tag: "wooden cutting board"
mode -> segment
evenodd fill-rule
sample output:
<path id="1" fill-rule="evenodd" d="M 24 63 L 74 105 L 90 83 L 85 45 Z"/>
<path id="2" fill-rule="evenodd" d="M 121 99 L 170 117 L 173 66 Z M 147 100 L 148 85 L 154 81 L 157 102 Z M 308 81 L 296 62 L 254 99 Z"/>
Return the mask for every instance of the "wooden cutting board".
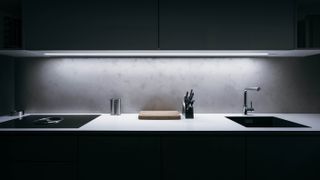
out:
<path id="1" fill-rule="evenodd" d="M 180 120 L 181 118 L 181 116 L 179 112 L 177 111 L 140 111 L 138 118 L 141 120 Z"/>

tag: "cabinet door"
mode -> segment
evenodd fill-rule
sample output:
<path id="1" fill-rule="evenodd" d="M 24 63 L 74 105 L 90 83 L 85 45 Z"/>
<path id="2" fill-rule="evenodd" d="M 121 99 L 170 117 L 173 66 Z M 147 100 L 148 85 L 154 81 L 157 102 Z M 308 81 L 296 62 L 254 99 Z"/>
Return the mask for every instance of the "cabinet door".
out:
<path id="1" fill-rule="evenodd" d="M 164 180 L 188 180 L 205 179 L 244 180 L 245 176 L 245 143 L 243 137 L 219 137 L 197 136 L 185 136 L 179 137 L 167 137 L 163 139 L 163 156 Z"/>
<path id="2" fill-rule="evenodd" d="M 320 155 L 320 137 L 310 137 L 306 136 L 302 137 L 283 137 L 273 136 L 271 137 L 251 137 L 247 139 L 247 179 L 250 180 L 281 180 L 288 179 L 292 180 L 311 179 L 320 179 L 319 169 Z"/>
<path id="3" fill-rule="evenodd" d="M 17 162 L 75 162 L 77 155 L 76 156 L 77 150 L 77 138 L 72 136 L 46 135 L 42 134 L 40 135 L 17 135 L 13 138 L 12 143 L 11 151 L 13 154 L 13 160 Z"/>
<path id="4" fill-rule="evenodd" d="M 12 165 L 10 147 L 11 138 L 7 136 L 1 135 L 0 136 L 0 156 L 1 154 L 0 163 L 0 173 L 1 179 L 3 179 L 10 180 L 11 178 L 11 163 Z"/>
<path id="5" fill-rule="evenodd" d="M 76 169 L 74 165 L 73 164 L 63 163 L 54 163 L 26 162 L 20 162 L 14 164 L 14 167 L 12 175 L 14 180 L 20 180 L 24 179 L 29 180 L 60 180 L 76 180 Z"/>
<path id="6" fill-rule="evenodd" d="M 89 0 L 45 0 L 23 0 L 23 21 L 24 41 L 25 49 L 34 50 L 132 50 L 157 49 L 157 0 Z"/>
<path id="7" fill-rule="evenodd" d="M 225 0 L 200 0 L 196 1 L 190 0 L 160 0 L 160 49 L 179 50 L 183 49 L 190 50 L 265 50 L 292 49 L 294 46 L 294 7 L 293 0 Z"/>
<path id="8" fill-rule="evenodd" d="M 99 180 L 103 179 L 116 180 L 126 180 L 130 179 L 145 180 L 160 180 L 160 143 L 159 138 L 153 137 L 112 136 L 94 136 L 90 137 L 80 137 L 79 142 L 79 180 Z"/>
<path id="9" fill-rule="evenodd" d="M 50 135 L 41 134 L 37 135 L 16 135 L 12 137 L 11 145 L 12 161 L 11 159 L 12 166 L 11 173 L 12 171 L 11 177 L 15 180 L 27 179 L 38 180 L 44 180 L 42 179 L 51 180 L 75 180 L 76 176 L 76 169 L 77 145 L 77 138 L 72 136 Z"/>

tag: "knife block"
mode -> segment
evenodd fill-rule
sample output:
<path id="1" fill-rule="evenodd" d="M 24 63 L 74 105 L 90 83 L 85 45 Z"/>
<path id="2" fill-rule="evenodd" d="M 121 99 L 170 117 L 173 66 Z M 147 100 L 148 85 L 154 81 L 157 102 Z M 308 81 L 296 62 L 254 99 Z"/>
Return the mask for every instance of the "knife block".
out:
<path id="1" fill-rule="evenodd" d="M 186 119 L 193 119 L 194 117 L 194 110 L 193 106 L 187 107 L 186 108 L 184 101 L 182 104 L 182 113 Z"/>

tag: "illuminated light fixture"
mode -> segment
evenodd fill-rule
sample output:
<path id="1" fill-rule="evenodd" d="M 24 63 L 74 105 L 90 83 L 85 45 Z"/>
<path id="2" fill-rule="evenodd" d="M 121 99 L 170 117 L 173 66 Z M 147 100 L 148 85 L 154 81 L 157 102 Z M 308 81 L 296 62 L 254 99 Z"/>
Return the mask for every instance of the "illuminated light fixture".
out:
<path id="1" fill-rule="evenodd" d="M 229 57 L 240 57 L 261 56 L 269 56 L 270 54 L 266 52 L 234 52 L 236 51 L 228 52 L 226 51 L 222 52 L 216 51 L 218 52 L 212 51 L 106 51 L 102 51 L 75 52 L 63 52 L 59 51 L 61 52 L 43 52 L 43 55 L 48 56 L 59 56 L 64 57 L 62 56 L 77 57 L 224 57 L 222 56 Z"/>

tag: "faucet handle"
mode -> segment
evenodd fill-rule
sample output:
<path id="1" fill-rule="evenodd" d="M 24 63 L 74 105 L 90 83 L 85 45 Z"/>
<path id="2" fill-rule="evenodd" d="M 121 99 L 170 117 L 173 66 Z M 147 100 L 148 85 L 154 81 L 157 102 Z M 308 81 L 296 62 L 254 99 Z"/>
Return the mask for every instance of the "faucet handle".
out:
<path id="1" fill-rule="evenodd" d="M 251 100 L 250 105 L 250 111 L 253 112 L 254 112 L 253 104 Z"/>

